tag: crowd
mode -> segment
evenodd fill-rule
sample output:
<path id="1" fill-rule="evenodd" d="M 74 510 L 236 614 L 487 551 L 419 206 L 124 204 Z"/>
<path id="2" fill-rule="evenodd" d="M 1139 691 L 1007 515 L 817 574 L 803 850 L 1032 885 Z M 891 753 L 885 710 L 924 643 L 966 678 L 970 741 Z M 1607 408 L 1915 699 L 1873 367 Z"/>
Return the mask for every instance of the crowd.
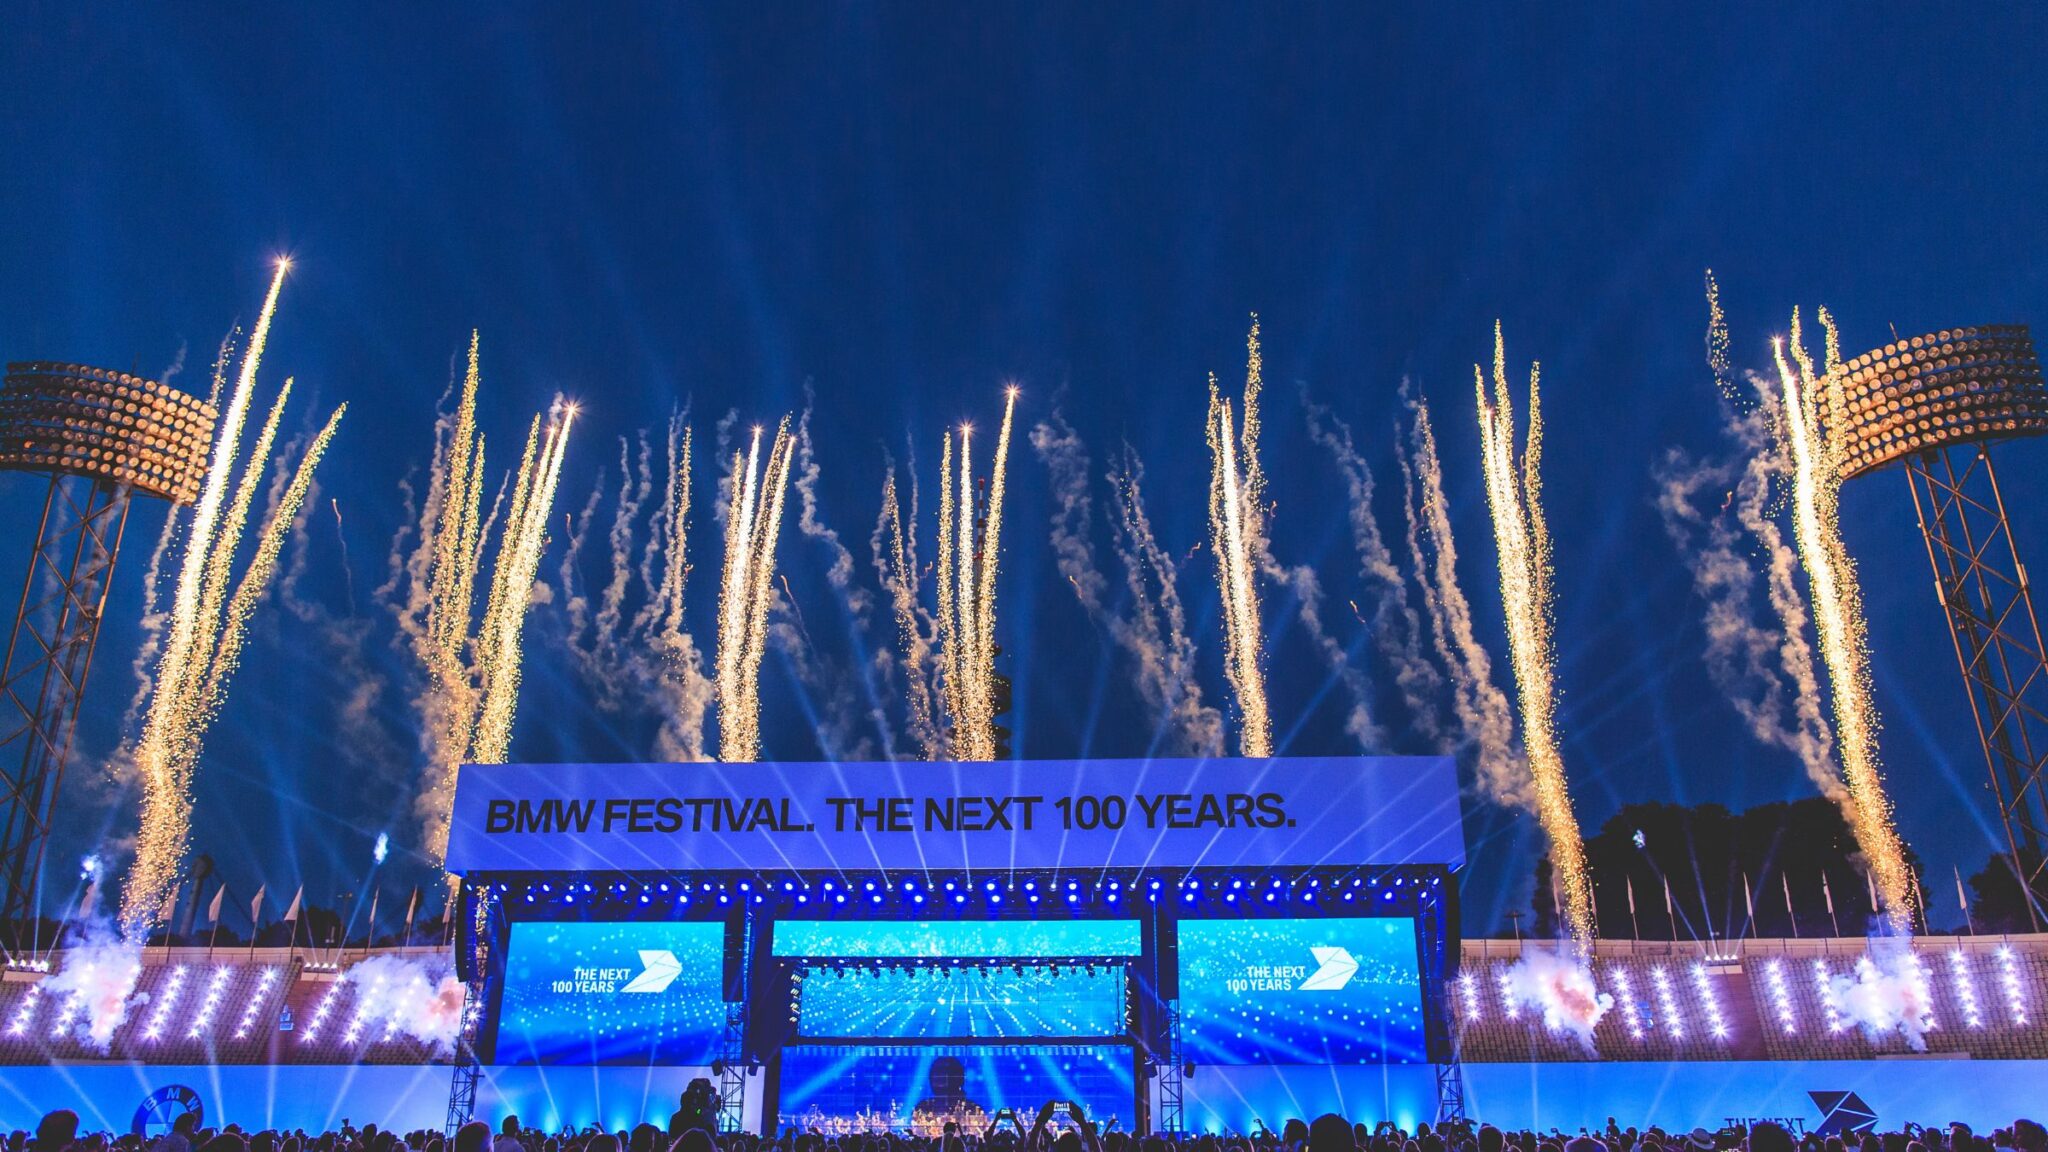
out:
<path id="1" fill-rule="evenodd" d="M 1291 1118 L 1278 1133 L 1261 1126 L 1254 1134 L 1190 1134 L 1180 1137 L 1103 1132 L 1074 1106 L 1048 1105 L 1031 1128 L 964 1136 L 952 1125 L 935 1138 L 889 1133 L 829 1136 L 792 1129 L 777 1137 L 715 1132 L 705 1100 L 686 1094 L 666 1129 L 647 1123 L 617 1134 L 597 1128 L 543 1133 L 507 1116 L 496 1132 L 479 1120 L 462 1126 L 450 1142 L 439 1131 L 394 1132 L 345 1122 L 336 1130 L 318 1133 L 199 1128 L 196 1114 L 181 1116 L 167 1133 L 149 1139 L 133 1134 L 81 1133 L 78 1115 L 67 1110 L 48 1113 L 33 1134 L 17 1130 L 8 1136 L 4 1152 L 2048 1152 L 2048 1129 L 2027 1118 L 1982 1135 L 1960 1122 L 1937 1128 L 1908 1124 L 1897 1130 L 1844 1136 L 1798 1133 L 1768 1121 L 1716 1131 L 1621 1127 L 1611 1117 L 1604 1129 L 1577 1133 L 1518 1131 L 1462 1123 L 1420 1124 L 1411 1132 L 1384 1121 L 1372 1129 L 1328 1113 L 1309 1122 Z"/>

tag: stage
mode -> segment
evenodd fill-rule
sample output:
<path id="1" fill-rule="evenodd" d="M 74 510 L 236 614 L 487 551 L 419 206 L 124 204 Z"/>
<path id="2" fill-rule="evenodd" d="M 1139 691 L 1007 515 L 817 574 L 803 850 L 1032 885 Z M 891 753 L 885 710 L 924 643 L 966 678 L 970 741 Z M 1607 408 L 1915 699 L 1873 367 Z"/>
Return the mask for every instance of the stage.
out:
<path id="1" fill-rule="evenodd" d="M 1379 1106 L 1431 1119 L 1452 1060 L 1445 990 L 1455 939 L 1455 873 L 1464 864 L 1455 772 L 1447 759 L 1336 759 L 902 764 L 465 766 L 458 787 L 448 865 L 464 878 L 459 962 L 478 985 L 473 1035 L 475 1092 L 538 1069 L 547 1082 L 602 1085 L 627 1068 L 656 1073 L 677 1091 L 695 1074 L 715 1080 L 727 1129 L 982 1131 L 1060 1099 L 1126 1131 L 1182 1130 L 1206 1115 L 1236 1128 L 1297 1113 L 1293 1103 L 1338 1078 L 1385 1084 Z"/>

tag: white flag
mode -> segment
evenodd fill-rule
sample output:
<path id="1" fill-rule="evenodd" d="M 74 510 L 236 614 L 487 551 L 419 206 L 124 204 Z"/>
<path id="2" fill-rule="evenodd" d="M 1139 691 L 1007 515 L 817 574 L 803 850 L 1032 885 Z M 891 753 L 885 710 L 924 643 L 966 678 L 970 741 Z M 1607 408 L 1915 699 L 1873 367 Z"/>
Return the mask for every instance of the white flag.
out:
<path id="1" fill-rule="evenodd" d="M 1832 903 L 1831 890 L 1828 879 L 1824 871 L 1822 876 L 1824 897 L 1826 909 L 1832 917 L 1836 911 Z"/>
<path id="2" fill-rule="evenodd" d="M 91 919 L 98 900 L 99 892 L 99 880 L 96 874 L 89 882 L 84 892 L 76 918 L 81 921 L 86 921 Z"/>
<path id="3" fill-rule="evenodd" d="M 409 901 L 405 918 L 408 934 L 413 924 L 420 899 L 420 891 L 416 886 Z"/>
<path id="4" fill-rule="evenodd" d="M 1958 867 L 1954 871 L 1956 889 L 1960 910 L 1967 914 L 1969 910 L 1969 904 L 1962 879 Z"/>
<path id="5" fill-rule="evenodd" d="M 252 926 L 260 925 L 261 910 L 267 890 L 267 884 L 260 885 L 258 890 L 252 900 L 250 911 Z"/>
<path id="6" fill-rule="evenodd" d="M 376 920 L 378 904 L 380 894 L 379 890 L 373 890 L 373 896 L 368 916 L 367 934 L 366 938 L 370 943 L 374 943 L 376 927 Z"/>
<path id="7" fill-rule="evenodd" d="M 1667 911 L 1667 920 L 1673 925 L 1674 937 L 1676 928 L 1672 894 L 1669 883 L 1668 876 L 1663 878 L 1664 897 Z"/>
<path id="8" fill-rule="evenodd" d="M 1875 912 L 1879 907 L 1878 897 L 1874 879 L 1874 873 L 1866 869 L 1865 874 L 1867 893 L 1871 909 Z"/>
<path id="9" fill-rule="evenodd" d="M 1627 886 L 1627 898 L 1628 906 L 1632 919 L 1636 914 L 1636 905 L 1633 892 L 1632 877 L 1626 878 Z"/>
<path id="10" fill-rule="evenodd" d="M 283 918 L 286 922 L 294 922 L 299 918 L 303 894 L 303 885 L 301 885 L 294 897 L 288 909 Z"/>
<path id="11" fill-rule="evenodd" d="M 211 925 L 219 925 L 226 887 L 223 883 L 209 905 L 209 921 Z"/>
<path id="12" fill-rule="evenodd" d="M 1750 880 L 1745 871 L 1743 875 L 1743 886 L 1747 918 L 1753 924 L 1756 918 Z"/>

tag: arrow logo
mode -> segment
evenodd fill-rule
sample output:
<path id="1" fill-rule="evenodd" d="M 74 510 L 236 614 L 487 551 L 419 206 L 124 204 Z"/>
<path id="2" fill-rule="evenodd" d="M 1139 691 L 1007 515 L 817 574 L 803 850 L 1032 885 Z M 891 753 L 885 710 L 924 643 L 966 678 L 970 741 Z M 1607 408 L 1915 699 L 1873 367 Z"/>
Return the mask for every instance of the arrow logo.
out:
<path id="1" fill-rule="evenodd" d="M 681 974 L 682 966 L 672 952 L 665 950 L 640 950 L 639 954 L 644 970 L 619 991 L 623 993 L 659 993 L 665 991 Z"/>
<path id="2" fill-rule="evenodd" d="M 1297 991 L 1336 991 L 1346 986 L 1358 970 L 1358 963 L 1347 950 L 1340 947 L 1316 946 L 1310 949 L 1319 966 L 1297 987 Z"/>

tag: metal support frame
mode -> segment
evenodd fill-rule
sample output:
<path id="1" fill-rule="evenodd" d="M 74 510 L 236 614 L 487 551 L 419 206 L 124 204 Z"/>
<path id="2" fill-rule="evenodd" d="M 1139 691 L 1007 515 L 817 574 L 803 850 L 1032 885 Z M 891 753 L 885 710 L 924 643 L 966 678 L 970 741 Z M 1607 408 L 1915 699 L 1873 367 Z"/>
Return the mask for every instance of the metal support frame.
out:
<path id="1" fill-rule="evenodd" d="M 1181 1037 L 1181 1015 L 1179 1002 L 1176 998 L 1163 1004 L 1165 1051 L 1157 1067 L 1159 1103 L 1158 1131 L 1177 1135 L 1185 1131 L 1183 1056 Z"/>
<path id="2" fill-rule="evenodd" d="M 482 1014 L 483 979 L 466 983 L 462 1019 L 455 1050 L 444 1136 L 452 1142 L 457 1131 L 474 1117 L 477 1093 L 481 1077 L 481 1065 L 475 1048 Z"/>
<path id="3" fill-rule="evenodd" d="M 744 1120 L 746 1080 L 748 1065 L 746 1034 L 751 998 L 757 919 L 750 904 L 739 918 L 740 952 L 738 959 L 738 996 L 726 1004 L 726 1023 L 718 1066 L 718 1128 L 721 1133 L 736 1133 L 741 1131 Z"/>
<path id="4" fill-rule="evenodd" d="M 4 732 L 0 732 L 0 866 L 5 868 L 4 897 L 0 897 L 0 924 L 27 938 L 6 941 L 10 948 L 40 950 L 41 885 L 43 861 L 59 791 L 130 504 L 130 487 L 124 484 L 52 473 L 0 677 Z"/>
<path id="5" fill-rule="evenodd" d="M 1906 458 L 1906 472 L 1934 574 L 1937 595 L 1946 615 L 1978 730 L 2014 869 L 2036 931 L 2042 929 L 2044 901 L 2048 901 L 2048 869 L 2042 848 L 2048 843 L 2048 657 L 2024 565 L 2019 556 L 1987 444 L 1979 443 L 1964 447 L 1936 449 Z M 1968 456 L 1958 470 L 1956 454 Z"/>

